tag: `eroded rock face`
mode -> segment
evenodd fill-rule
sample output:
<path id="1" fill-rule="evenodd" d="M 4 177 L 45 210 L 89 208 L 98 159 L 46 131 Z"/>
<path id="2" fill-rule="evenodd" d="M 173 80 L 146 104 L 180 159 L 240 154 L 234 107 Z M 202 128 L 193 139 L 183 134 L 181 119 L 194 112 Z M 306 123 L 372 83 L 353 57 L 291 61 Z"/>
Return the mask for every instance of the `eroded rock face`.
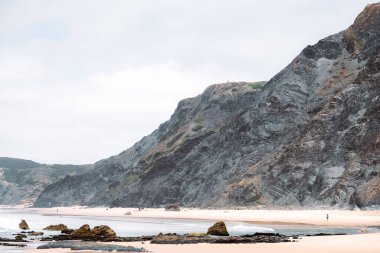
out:
<path id="1" fill-rule="evenodd" d="M 211 235 L 220 236 L 229 236 L 229 234 L 226 227 L 225 223 L 222 221 L 220 221 L 216 223 L 208 229 L 207 234 Z"/>
<path id="2" fill-rule="evenodd" d="M 344 40 L 347 51 L 352 54 L 353 57 L 360 57 L 361 60 L 365 60 L 367 58 L 371 55 L 371 47 L 379 44 L 380 40 L 379 35 L 379 31 L 380 21 L 379 17 L 380 13 L 380 3 L 373 4 L 367 5 L 363 12 L 357 17 L 353 25 L 346 30 L 344 34 Z"/>
<path id="3" fill-rule="evenodd" d="M 245 205 L 290 206 L 331 206 L 348 208 L 380 205 L 380 147 L 380 48 L 380 4 L 372 4 L 367 7 L 347 30 L 323 39 L 315 45 L 306 47 L 287 67 L 267 82 L 253 83 L 229 83 L 212 85 L 199 96 L 181 101 L 171 118 L 150 135 L 145 137 L 129 149 L 116 156 L 95 163 L 95 171 L 82 176 L 69 177 L 46 188 L 36 201 L 35 206 L 46 206 L 50 202 L 54 205 L 101 205 L 150 207 L 179 202 L 182 206 L 240 206 Z"/>

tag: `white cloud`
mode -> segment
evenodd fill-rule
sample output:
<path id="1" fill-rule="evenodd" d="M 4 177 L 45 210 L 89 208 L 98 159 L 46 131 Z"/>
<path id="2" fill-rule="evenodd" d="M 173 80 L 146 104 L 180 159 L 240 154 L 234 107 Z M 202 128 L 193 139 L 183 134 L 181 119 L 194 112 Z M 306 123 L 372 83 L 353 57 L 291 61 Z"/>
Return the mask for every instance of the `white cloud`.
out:
<path id="1" fill-rule="evenodd" d="M 65 0 L 36 0 L 30 1 L 6 0 L 0 2 L 0 116 L 0 155 L 32 159 L 42 162 L 55 163 L 89 163 L 118 153 L 132 145 L 144 135 L 148 134 L 169 118 L 179 100 L 201 93 L 208 85 L 228 80 L 249 81 L 269 79 L 291 61 L 307 44 L 311 44 L 326 36 L 346 28 L 369 1 L 340 0 L 336 1 L 321 0 L 287 1 L 274 0 L 270 2 L 250 0 L 185 0 L 181 1 L 171 0 L 156 1 L 148 0 L 131 1 L 117 0 Z"/>
<path id="2" fill-rule="evenodd" d="M 32 59 L 28 58 L 18 55 L 8 55 L 4 54 L 0 59 L 0 83 L 5 84 L 22 82 L 23 83 L 31 82 L 44 79 L 47 73 L 46 67 L 37 59 Z"/>

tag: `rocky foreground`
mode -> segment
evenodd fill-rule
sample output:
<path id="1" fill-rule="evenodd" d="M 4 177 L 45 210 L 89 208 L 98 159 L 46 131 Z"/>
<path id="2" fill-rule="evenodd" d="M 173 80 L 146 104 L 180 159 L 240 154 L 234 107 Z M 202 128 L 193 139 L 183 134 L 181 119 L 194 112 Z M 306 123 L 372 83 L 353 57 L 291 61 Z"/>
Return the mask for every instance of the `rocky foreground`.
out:
<path id="1" fill-rule="evenodd" d="M 194 233 L 179 235 L 174 233 L 166 234 L 160 234 L 153 236 L 129 237 L 118 237 L 112 228 L 106 225 L 96 226 L 93 228 L 86 224 L 77 229 L 69 229 L 63 224 L 49 226 L 44 229 L 51 230 L 55 230 L 60 228 L 64 228 L 59 235 L 54 235 L 46 237 L 42 237 L 44 232 L 24 231 L 16 235 L 15 239 L 0 238 L 0 244 L 3 246 L 10 246 L 25 247 L 30 240 L 37 240 L 49 243 L 37 247 L 38 249 L 59 248 L 70 248 L 74 250 L 92 250 L 115 251 L 138 252 L 146 251 L 142 248 L 129 247 L 111 244 L 103 244 L 98 242 L 139 242 L 150 241 L 151 244 L 196 244 L 200 243 L 223 244 L 246 243 L 267 243 L 294 242 L 299 236 L 291 237 L 279 234 L 269 233 L 257 233 L 249 235 L 235 236 L 228 236 L 228 232 L 224 222 L 221 221 L 216 223 L 208 229 L 207 233 Z M 26 220 L 22 220 L 20 225 L 27 226 Z"/>
<path id="2" fill-rule="evenodd" d="M 75 230 L 71 229 L 62 230 L 62 234 L 41 238 L 40 241 L 70 241 L 74 240 L 87 241 L 114 242 L 124 242 L 145 241 L 149 241 L 154 244 L 183 244 L 206 243 L 260 243 L 264 242 L 269 243 L 288 242 L 293 241 L 290 239 L 297 239 L 297 236 L 290 237 L 279 234 L 269 233 L 256 233 L 251 235 L 233 236 L 229 236 L 225 223 L 221 221 L 216 223 L 208 229 L 207 233 L 195 233 L 180 235 L 174 233 L 166 234 L 160 234 L 152 236 L 130 237 L 118 237 L 114 231 L 109 227 L 105 225 L 97 226 L 91 229 L 89 225 L 86 224 Z"/>

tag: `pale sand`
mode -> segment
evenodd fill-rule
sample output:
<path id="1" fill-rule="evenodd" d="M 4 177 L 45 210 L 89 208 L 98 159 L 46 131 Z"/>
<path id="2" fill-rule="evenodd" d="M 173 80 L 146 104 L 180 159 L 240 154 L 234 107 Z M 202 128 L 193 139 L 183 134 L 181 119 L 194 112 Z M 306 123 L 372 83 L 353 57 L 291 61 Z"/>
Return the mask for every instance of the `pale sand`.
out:
<path id="1" fill-rule="evenodd" d="M 131 208 L 116 208 L 108 209 L 104 207 L 93 208 L 79 207 L 58 207 L 50 208 L 28 209 L 27 211 L 50 215 L 101 216 L 113 217 L 160 218 L 187 219 L 199 219 L 233 221 L 240 221 L 261 224 L 305 224 L 321 226 L 338 226 L 353 227 L 380 226 L 380 211 L 357 211 L 335 210 L 213 210 L 191 209 L 184 209 L 178 212 L 170 212 L 163 209 L 145 209 L 141 211 Z M 221 244 L 202 244 L 180 245 L 158 245 L 138 242 L 130 243 L 118 243 L 122 245 L 129 245 L 137 247 L 143 247 L 150 251 L 161 253 L 191 253 L 195 252 L 222 253 L 240 252 L 239 253 L 252 252 L 275 253 L 273 252 L 295 253 L 318 253 L 322 252 L 347 253 L 371 253 L 380 252 L 380 233 L 373 234 L 364 234 L 337 236 L 309 237 L 305 237 L 294 243 L 262 244 L 235 244 L 231 245 Z M 49 250 L 31 250 L 30 253 L 55 253 L 72 252 L 67 249 L 53 249 Z M 329 221 L 325 221 L 327 212 L 330 217 Z M 125 215 L 126 212 L 131 212 L 131 215 Z M 88 251 L 81 251 L 81 253 L 90 252 Z"/>
<path id="2" fill-rule="evenodd" d="M 251 252 L 274 253 L 282 252 L 283 253 L 327 253 L 331 252 L 338 253 L 375 253 L 380 252 L 380 233 L 374 234 L 362 234 L 354 235 L 334 236 L 312 237 L 306 237 L 293 243 L 257 244 L 201 244 L 179 245 L 158 245 L 138 242 L 130 243 L 118 243 L 122 245 L 128 245 L 138 247 L 143 247 L 150 251 L 158 253 L 193 253 L 197 252 L 218 253 L 246 253 Z M 82 253 L 90 251 L 71 251 L 67 249 L 51 249 L 49 250 L 32 250 L 28 253 L 53 253 L 80 252 Z"/>
<path id="3" fill-rule="evenodd" d="M 146 218 L 185 219 L 236 221 L 240 221 L 258 224 L 306 224 L 310 225 L 360 227 L 361 226 L 380 226 L 380 210 L 374 211 L 359 211 L 337 210 L 215 210 L 193 209 L 183 209 L 179 212 L 171 211 L 166 211 L 163 209 L 145 209 L 141 211 L 134 208 L 114 208 L 108 209 L 104 207 L 91 208 L 79 207 L 58 207 L 54 208 L 32 208 L 26 210 L 43 214 L 60 215 L 89 216 L 124 217 Z M 326 214 L 329 213 L 329 221 L 326 221 Z M 131 212 L 131 215 L 125 215 L 126 212 Z"/>

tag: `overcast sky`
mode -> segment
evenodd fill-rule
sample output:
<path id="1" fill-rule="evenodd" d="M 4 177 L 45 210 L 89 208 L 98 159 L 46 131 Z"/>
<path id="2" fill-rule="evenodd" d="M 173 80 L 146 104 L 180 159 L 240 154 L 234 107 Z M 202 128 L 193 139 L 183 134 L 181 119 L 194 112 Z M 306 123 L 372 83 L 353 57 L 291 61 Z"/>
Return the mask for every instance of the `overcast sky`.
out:
<path id="1" fill-rule="evenodd" d="M 319 39 L 340 31 L 349 26 L 357 15 L 370 1 L 348 0 L 270 0 L 203 0 L 87 0 L 0 0 L 0 156 L 23 158 L 45 163 L 90 163 L 119 153 L 153 131 L 172 114 L 179 100 L 199 94 L 209 85 L 228 81 L 251 81 L 268 80 L 289 63 L 306 45 L 316 43 Z"/>

